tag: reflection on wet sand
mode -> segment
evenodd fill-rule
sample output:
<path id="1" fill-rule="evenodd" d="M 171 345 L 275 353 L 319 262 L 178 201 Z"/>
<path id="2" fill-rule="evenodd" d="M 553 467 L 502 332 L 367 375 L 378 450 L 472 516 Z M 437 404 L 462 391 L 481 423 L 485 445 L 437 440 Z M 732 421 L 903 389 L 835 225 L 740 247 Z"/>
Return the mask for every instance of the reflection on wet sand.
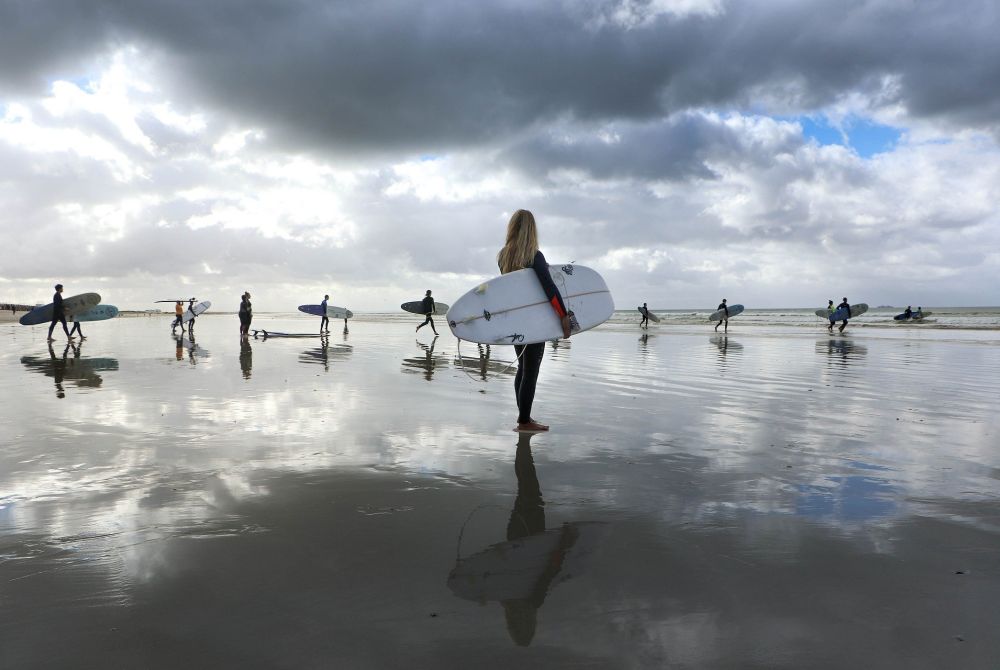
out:
<path id="1" fill-rule="evenodd" d="M 199 345 L 196 342 L 193 332 L 190 332 L 188 337 L 184 335 L 173 335 L 172 338 L 175 342 L 175 357 L 176 361 L 183 361 L 185 353 L 186 352 L 190 364 L 197 365 L 197 359 L 204 359 L 209 357 L 209 352 Z"/>
<path id="2" fill-rule="evenodd" d="M 252 369 L 252 348 L 248 339 L 242 339 L 240 343 L 240 350 L 239 359 L 241 371 L 244 379 L 248 379 L 251 377 Z"/>
<path id="3" fill-rule="evenodd" d="M 428 381 L 432 380 L 434 372 L 438 368 L 443 368 L 447 366 L 448 360 L 442 355 L 435 355 L 434 351 L 438 336 L 435 336 L 429 345 L 423 343 L 418 340 L 416 342 L 419 348 L 424 351 L 424 355 L 419 357 L 413 357 L 404 359 L 402 363 L 404 372 L 421 372 Z"/>
<path id="4" fill-rule="evenodd" d="M 579 539 L 580 524 L 566 523 L 558 528 L 546 529 L 545 508 L 530 445 L 532 434 L 521 433 L 518 440 L 514 465 L 517 478 L 517 493 L 506 528 L 506 541 L 492 545 L 466 558 L 459 558 L 448 578 L 448 586 L 458 597 L 481 603 L 497 600 L 503 607 L 508 632 L 513 642 L 521 647 L 530 645 L 535 635 L 537 623 L 537 613 L 562 569 L 567 555 Z"/>
<path id="5" fill-rule="evenodd" d="M 335 361 L 344 360 L 349 357 L 353 350 L 350 345 L 330 345 L 328 337 L 324 337 L 319 347 L 311 348 L 304 351 L 299 355 L 299 362 L 307 364 L 317 364 L 322 365 L 325 371 L 329 371 L 331 360 Z"/>
<path id="6" fill-rule="evenodd" d="M 470 355 L 456 355 L 454 362 L 459 368 L 470 374 L 478 371 L 480 378 L 485 381 L 488 377 L 488 373 L 512 375 L 516 373 L 516 361 L 492 360 L 491 345 L 477 344 L 478 352 L 478 358 Z"/>
<path id="7" fill-rule="evenodd" d="M 855 342 L 848 337 L 842 336 L 840 337 L 831 337 L 825 340 L 818 341 L 816 344 L 816 351 L 821 354 L 825 354 L 829 357 L 831 361 L 840 366 L 846 366 L 853 360 L 863 358 L 867 353 L 867 349 L 865 345 Z"/>
<path id="8" fill-rule="evenodd" d="M 66 344 L 61 354 L 57 354 L 50 342 L 48 346 L 49 357 L 35 356 L 23 356 L 20 362 L 29 370 L 41 373 L 54 379 L 57 397 L 65 397 L 64 381 L 72 381 L 75 386 L 83 388 L 96 388 L 101 386 L 103 379 L 97 372 L 118 371 L 118 361 L 114 358 L 85 358 L 81 356 L 82 345 Z"/>

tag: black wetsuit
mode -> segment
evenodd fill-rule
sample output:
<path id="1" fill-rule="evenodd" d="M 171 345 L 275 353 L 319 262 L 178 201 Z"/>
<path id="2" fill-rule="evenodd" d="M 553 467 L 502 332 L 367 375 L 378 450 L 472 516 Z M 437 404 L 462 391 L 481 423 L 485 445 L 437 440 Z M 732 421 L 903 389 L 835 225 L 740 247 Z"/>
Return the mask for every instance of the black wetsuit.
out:
<path id="1" fill-rule="evenodd" d="M 252 308 L 251 301 L 244 297 L 241 301 L 239 312 L 239 317 L 241 325 L 241 329 L 244 334 L 248 333 L 252 318 Z"/>
<path id="2" fill-rule="evenodd" d="M 514 382 L 515 388 L 515 396 L 519 413 L 518 423 L 526 423 L 532 420 L 530 416 L 539 372 L 544 353 L 544 342 L 525 345 L 515 345 L 515 351 L 518 356 L 518 367 Z M 541 251 L 537 251 L 530 266 L 535 272 L 550 303 L 560 318 L 567 314 L 567 310 L 559 292 L 552 279 L 547 262 Z"/>
<path id="3" fill-rule="evenodd" d="M 648 308 L 644 306 L 641 310 L 642 315 L 642 319 L 640 323 L 640 327 L 648 326 L 649 317 Z"/>
<path id="4" fill-rule="evenodd" d="M 322 316 L 321 320 L 320 333 L 322 333 L 329 330 L 327 311 L 328 300 L 324 299 L 321 303 Z"/>
<path id="5" fill-rule="evenodd" d="M 52 319 L 50 325 L 48 337 L 51 338 L 54 329 L 57 323 L 61 323 L 62 327 L 68 338 L 70 337 L 70 333 L 68 329 L 65 314 L 65 310 L 61 293 L 55 292 L 53 299 L 53 308 Z"/>
<path id="6" fill-rule="evenodd" d="M 427 295 L 422 301 L 422 307 L 423 311 L 426 316 L 425 321 L 416 328 L 417 331 L 424 326 L 430 324 L 433 332 L 437 335 L 436 329 L 432 317 L 435 310 L 434 299 Z"/>
<path id="7" fill-rule="evenodd" d="M 842 324 L 839 330 L 842 332 L 848 323 L 848 320 L 851 316 L 851 308 L 848 302 L 844 301 L 837 306 L 838 310 L 842 308 L 846 309 L 846 316 L 843 320 Z"/>

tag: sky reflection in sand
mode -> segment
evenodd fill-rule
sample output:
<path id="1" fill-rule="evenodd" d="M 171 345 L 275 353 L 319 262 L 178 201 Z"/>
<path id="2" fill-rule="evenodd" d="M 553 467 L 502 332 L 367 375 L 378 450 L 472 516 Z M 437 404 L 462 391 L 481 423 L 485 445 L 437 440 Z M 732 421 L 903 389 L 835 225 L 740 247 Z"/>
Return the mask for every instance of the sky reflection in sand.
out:
<path id="1" fill-rule="evenodd" d="M 599 541 L 562 543 L 556 571 L 512 567 L 535 581 L 507 606 L 456 598 L 448 583 L 461 533 L 463 553 L 491 564 L 509 554 L 509 524 L 520 490 L 508 349 L 494 346 L 488 360 L 470 344 L 459 350 L 451 336 L 414 338 L 410 323 L 358 323 L 330 343 L 272 340 L 240 346 L 231 318 L 200 318 L 196 340 L 211 356 L 177 361 L 166 321 L 127 318 L 91 328 L 75 365 L 100 369 L 101 384 L 66 384 L 57 398 L 46 343 L 20 337 L 0 355 L 6 428 L 0 438 L 0 573 L 5 605 L 25 614 L 0 626 L 0 660 L 11 666 L 65 660 L 67 652 L 36 643 L 27 628 L 44 617 L 48 631 L 87 656 L 168 668 L 188 654 L 246 655 L 262 665 L 333 660 L 363 668 L 385 666 L 406 649 L 415 663 L 471 662 L 501 668 L 520 643 L 554 668 L 589 662 L 612 666 L 727 664 L 739 658 L 773 666 L 840 665 L 898 658 L 900 638 L 915 668 L 946 661 L 969 667 L 1000 654 L 990 602 L 1000 596 L 1000 580 L 987 547 L 996 547 L 998 504 L 995 407 L 1000 349 L 991 341 L 922 340 L 809 333 L 730 332 L 724 343 L 702 329 L 661 329 L 644 338 L 612 327 L 547 350 L 536 407 L 555 430 L 530 443 L 545 520 L 537 532 L 560 538 L 561 528 L 599 528 Z M 180 653 L 170 662 L 155 656 L 146 635 Z M 291 656 L 280 656 L 256 638 L 266 630 Z"/>

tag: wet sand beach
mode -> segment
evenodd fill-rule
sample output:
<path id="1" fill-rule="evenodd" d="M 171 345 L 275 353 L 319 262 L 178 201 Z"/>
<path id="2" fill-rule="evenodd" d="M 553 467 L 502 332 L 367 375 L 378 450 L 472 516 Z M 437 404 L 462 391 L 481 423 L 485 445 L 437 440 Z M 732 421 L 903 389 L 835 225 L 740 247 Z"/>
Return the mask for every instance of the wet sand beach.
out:
<path id="1" fill-rule="evenodd" d="M 0 667 L 479 668 L 992 668 L 1000 658 L 1000 436 L 1000 332 L 872 328 L 831 336 L 822 328 L 730 328 L 728 336 L 694 324 L 639 331 L 634 323 L 613 323 L 546 349 L 533 415 L 553 429 L 529 438 L 514 432 L 512 349 L 455 342 L 440 319 L 438 339 L 412 319 L 371 317 L 332 323 L 330 339 L 239 340 L 235 316 L 199 317 L 194 338 L 173 338 L 164 319 L 131 319 L 83 325 L 89 338 L 78 347 L 45 343 L 45 328 L 0 324 L 0 412 Z M 318 321 L 288 316 L 256 318 L 253 327 L 309 332 Z"/>

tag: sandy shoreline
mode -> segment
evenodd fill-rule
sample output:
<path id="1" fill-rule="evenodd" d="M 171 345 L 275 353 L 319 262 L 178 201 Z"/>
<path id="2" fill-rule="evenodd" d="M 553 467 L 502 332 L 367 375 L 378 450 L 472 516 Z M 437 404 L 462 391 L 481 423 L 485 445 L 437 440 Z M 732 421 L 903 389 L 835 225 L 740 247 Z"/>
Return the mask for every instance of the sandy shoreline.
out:
<path id="1" fill-rule="evenodd" d="M 1000 527 L 995 399 L 1000 391 L 1000 352 L 991 333 L 905 334 L 868 329 L 837 338 L 818 332 L 756 327 L 724 336 L 684 326 L 648 332 L 614 324 L 546 350 L 534 413 L 554 430 L 523 441 L 510 430 L 514 416 L 509 348 L 483 348 L 414 332 L 411 321 L 358 321 L 329 339 L 239 342 L 233 317 L 199 318 L 195 341 L 172 339 L 167 324 L 152 318 L 84 325 L 89 337 L 78 350 L 59 341 L 49 350 L 42 328 L 3 327 L 0 398 L 8 424 L 0 444 L 0 572 L 5 610 L 19 613 L 0 622 L 0 666 L 29 667 L 92 664 L 155 668 L 237 659 L 250 667 L 394 667 L 509 667 L 514 663 L 550 667 L 988 667 L 1000 654 L 999 577 L 994 558 Z M 272 319 L 275 329 L 305 330 L 312 319 Z"/>

